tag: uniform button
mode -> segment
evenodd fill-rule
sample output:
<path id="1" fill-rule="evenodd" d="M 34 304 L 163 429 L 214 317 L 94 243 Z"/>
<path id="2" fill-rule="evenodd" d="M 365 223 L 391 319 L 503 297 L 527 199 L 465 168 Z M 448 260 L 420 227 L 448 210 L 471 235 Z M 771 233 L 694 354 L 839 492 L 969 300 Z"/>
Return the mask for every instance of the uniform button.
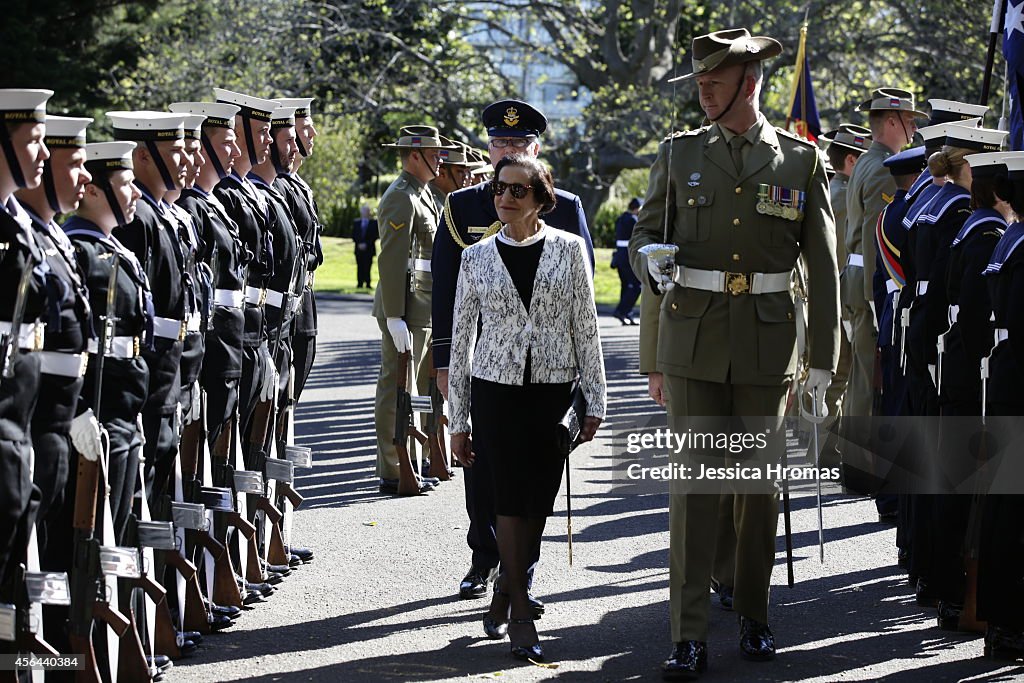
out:
<path id="1" fill-rule="evenodd" d="M 689 206 L 691 206 L 695 205 L 695 200 L 692 198 L 690 198 L 687 203 L 688 203 Z"/>
<path id="2" fill-rule="evenodd" d="M 732 256 L 733 261 L 740 261 L 741 259 L 740 255 L 738 253 L 734 253 Z"/>
<path id="3" fill-rule="evenodd" d="M 671 309 L 673 310 L 677 310 L 678 308 L 678 304 L 674 302 L 674 303 L 671 304 Z"/>
<path id="4" fill-rule="evenodd" d="M 788 312 L 787 315 L 787 319 L 792 320 L 793 318 L 793 314 L 792 312 Z"/>
<path id="5" fill-rule="evenodd" d="M 740 187 L 736 187 L 735 190 L 735 192 L 737 195 L 742 193 L 742 188 Z"/>
<path id="6" fill-rule="evenodd" d="M 739 226 L 741 223 L 740 219 L 739 218 L 735 218 L 733 221 L 733 225 L 735 226 Z"/>

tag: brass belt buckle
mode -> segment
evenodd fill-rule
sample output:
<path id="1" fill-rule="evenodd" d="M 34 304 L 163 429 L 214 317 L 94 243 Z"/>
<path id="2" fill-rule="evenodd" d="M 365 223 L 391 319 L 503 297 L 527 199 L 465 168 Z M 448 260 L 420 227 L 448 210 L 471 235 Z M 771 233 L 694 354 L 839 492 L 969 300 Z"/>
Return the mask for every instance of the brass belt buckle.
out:
<path id="1" fill-rule="evenodd" d="M 132 338 L 133 358 L 140 356 L 140 340 L 138 336 L 135 336 Z"/>
<path id="2" fill-rule="evenodd" d="M 266 302 L 267 298 L 267 288 L 261 288 L 260 293 L 258 306 L 264 306 Z"/>
<path id="3" fill-rule="evenodd" d="M 41 351 L 44 347 L 44 329 L 43 325 L 36 323 L 33 327 L 32 333 L 33 337 L 31 346 L 33 351 Z"/>
<path id="4" fill-rule="evenodd" d="M 180 324 L 179 334 L 178 337 L 178 341 L 185 341 L 187 334 L 187 320 L 182 320 Z"/>
<path id="5" fill-rule="evenodd" d="M 739 273 L 725 272 L 725 290 L 734 296 L 750 292 L 750 287 L 746 273 Z"/>

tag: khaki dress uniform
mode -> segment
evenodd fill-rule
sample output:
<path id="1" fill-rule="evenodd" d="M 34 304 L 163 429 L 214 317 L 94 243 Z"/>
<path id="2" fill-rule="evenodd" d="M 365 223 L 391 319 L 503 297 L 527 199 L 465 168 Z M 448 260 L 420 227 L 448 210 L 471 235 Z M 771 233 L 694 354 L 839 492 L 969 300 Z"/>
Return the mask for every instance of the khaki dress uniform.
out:
<path id="1" fill-rule="evenodd" d="M 650 315 L 651 301 L 642 304 L 641 345 L 643 369 L 649 369 L 652 339 L 656 339 L 655 369 L 663 374 L 670 428 L 681 429 L 684 418 L 706 416 L 775 416 L 771 440 L 775 448 L 785 448 L 781 422 L 797 362 L 796 308 L 787 282 L 801 254 L 808 265 L 810 297 L 808 338 L 810 367 L 834 370 L 838 353 L 838 290 L 833 216 L 828 195 L 824 165 L 815 146 L 774 128 L 762 116 L 742 137 L 740 171 L 731 154 L 732 133 L 716 125 L 674 135 L 662 143 L 650 176 L 648 192 L 629 246 L 634 272 L 647 274 L 643 245 L 664 242 L 666 190 L 669 194 L 669 242 L 678 245 L 676 287 L 660 297 L 660 315 Z M 716 558 L 721 495 L 671 495 L 670 506 L 670 588 L 673 641 L 707 641 L 708 589 Z M 733 496 L 735 544 L 734 609 L 742 616 L 766 623 L 771 570 L 774 563 L 778 503 L 776 491 Z M 784 287 L 765 286 L 766 293 L 752 293 L 749 288 L 784 281 Z"/>
<path id="2" fill-rule="evenodd" d="M 399 475 L 397 452 L 393 443 L 396 413 L 396 393 L 398 353 L 386 324 L 388 317 L 399 317 L 405 319 L 413 338 L 411 365 L 416 381 L 416 394 L 427 395 L 429 387 L 431 328 L 431 302 L 432 280 L 430 268 L 434 239 L 440 215 L 429 187 L 404 170 L 384 193 L 378 206 L 380 249 L 377 260 L 378 278 L 372 312 L 382 332 L 381 369 L 376 389 L 375 417 L 377 444 L 377 476 L 382 479 L 397 479 Z"/>
<path id="3" fill-rule="evenodd" d="M 873 142 L 870 148 L 859 159 L 849 182 L 846 199 L 847 225 L 845 240 L 847 252 L 847 262 L 841 276 L 841 296 L 844 318 L 850 321 L 853 333 L 852 352 L 847 389 L 842 413 L 853 416 L 870 416 L 872 406 L 875 351 L 877 344 L 877 331 L 869 302 L 874 300 L 873 283 L 876 262 L 875 231 L 879 215 L 895 195 L 897 189 L 895 181 L 883 163 L 893 153 L 878 142 Z"/>

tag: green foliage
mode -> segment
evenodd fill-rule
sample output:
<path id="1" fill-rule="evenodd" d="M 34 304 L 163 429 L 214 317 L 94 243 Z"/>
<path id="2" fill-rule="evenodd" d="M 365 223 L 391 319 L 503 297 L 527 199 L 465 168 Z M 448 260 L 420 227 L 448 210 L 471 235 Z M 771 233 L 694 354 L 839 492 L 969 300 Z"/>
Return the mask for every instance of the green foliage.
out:
<path id="1" fill-rule="evenodd" d="M 357 167 L 360 157 L 359 144 L 363 135 L 360 125 L 344 115 L 330 116 L 314 116 L 319 135 L 315 138 L 313 154 L 303 162 L 299 173 L 310 185 L 317 200 L 321 220 L 328 235 L 346 235 L 353 220 L 358 217 L 360 198 L 355 188 L 357 176 Z"/>

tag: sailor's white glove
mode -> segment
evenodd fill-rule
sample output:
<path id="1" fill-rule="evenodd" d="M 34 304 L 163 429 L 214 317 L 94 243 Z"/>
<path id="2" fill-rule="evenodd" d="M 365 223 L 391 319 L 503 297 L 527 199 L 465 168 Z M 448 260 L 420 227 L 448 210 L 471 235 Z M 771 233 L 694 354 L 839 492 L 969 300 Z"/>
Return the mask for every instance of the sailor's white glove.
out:
<path id="1" fill-rule="evenodd" d="M 848 342 L 852 343 L 853 339 L 853 332 L 852 321 L 843 319 L 841 322 L 846 337 Z"/>
<path id="2" fill-rule="evenodd" d="M 265 347 L 262 347 L 266 353 L 263 376 L 260 391 L 260 401 L 272 401 L 277 394 L 279 375 L 274 363 L 273 358 Z"/>
<path id="3" fill-rule="evenodd" d="M 96 462 L 102 451 L 101 427 L 92 410 L 87 408 L 86 411 L 74 418 L 71 424 L 70 435 L 73 444 L 76 450 L 89 461 Z"/>
<path id="4" fill-rule="evenodd" d="M 875 301 L 868 301 L 869 306 L 871 311 L 871 317 L 873 325 L 876 332 L 878 331 L 878 320 L 876 312 Z"/>
<path id="5" fill-rule="evenodd" d="M 832 374 L 830 370 L 811 368 L 804 386 L 804 391 L 811 395 L 814 400 L 814 409 L 817 417 L 825 417 L 829 414 L 825 403 L 825 398 L 827 390 L 831 384 Z"/>
<path id="6" fill-rule="evenodd" d="M 183 424 L 189 424 L 199 419 L 201 415 L 201 392 L 198 380 L 189 387 L 189 401 L 183 413 Z"/>
<path id="7" fill-rule="evenodd" d="M 139 438 L 142 446 L 145 446 L 147 440 L 144 429 L 143 421 L 141 413 L 137 416 L 136 423 Z"/>
<path id="8" fill-rule="evenodd" d="M 412 335 L 405 321 L 401 318 L 389 317 L 386 321 L 387 327 L 398 353 L 404 353 L 412 349 Z"/>

